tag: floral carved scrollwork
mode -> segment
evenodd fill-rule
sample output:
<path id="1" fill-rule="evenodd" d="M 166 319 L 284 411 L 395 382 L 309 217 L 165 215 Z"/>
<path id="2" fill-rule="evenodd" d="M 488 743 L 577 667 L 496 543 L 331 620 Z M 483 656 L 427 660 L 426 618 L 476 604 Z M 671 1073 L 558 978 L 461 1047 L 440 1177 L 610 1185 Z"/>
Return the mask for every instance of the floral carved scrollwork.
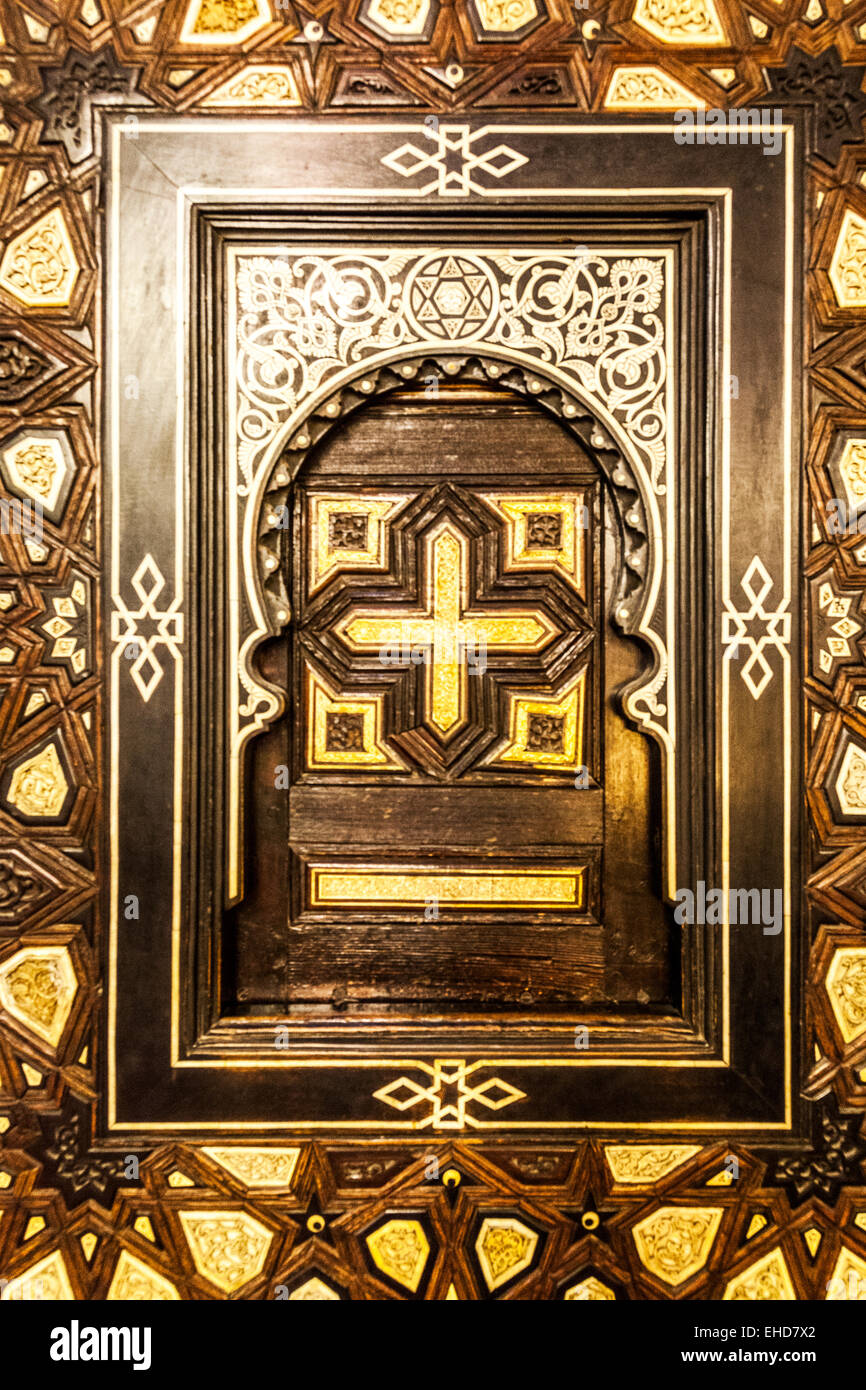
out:
<path id="1" fill-rule="evenodd" d="M 294 409 L 344 369 L 404 347 L 483 345 L 489 352 L 497 346 L 552 368 L 609 411 L 645 462 L 655 490 L 664 492 L 666 359 L 664 322 L 659 312 L 664 286 L 662 261 L 648 257 L 609 259 L 597 253 L 491 254 L 485 256 L 401 251 L 394 253 L 244 257 L 238 272 L 237 389 L 239 492 L 250 489 L 263 448 Z"/>

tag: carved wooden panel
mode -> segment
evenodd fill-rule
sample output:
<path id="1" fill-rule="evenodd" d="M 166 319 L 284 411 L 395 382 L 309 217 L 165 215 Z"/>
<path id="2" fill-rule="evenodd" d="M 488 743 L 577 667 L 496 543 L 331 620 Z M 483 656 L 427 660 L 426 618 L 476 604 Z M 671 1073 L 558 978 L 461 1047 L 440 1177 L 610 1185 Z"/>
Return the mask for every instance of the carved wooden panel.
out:
<path id="1" fill-rule="evenodd" d="M 866 145 L 863 138 L 866 8 L 711 1 L 686 7 L 631 0 L 577 9 L 554 0 L 519 3 L 353 0 L 291 8 L 264 0 L 192 0 L 184 5 L 78 0 L 67 5 L 0 5 L 3 114 L 0 129 L 0 479 L 4 504 L 0 582 L 0 1271 L 6 1298 L 589 1299 L 861 1299 L 866 1275 L 866 985 L 864 777 L 866 766 L 863 468 L 866 396 Z M 809 979 L 797 1084 L 810 1099 L 811 1138 L 787 1146 L 602 1132 L 563 1141 L 530 1132 L 489 1143 L 465 1123 L 500 1098 L 458 1063 L 409 1082 L 401 1098 L 419 1120 L 435 1112 L 447 1127 L 353 1141 L 295 1133 L 163 1143 L 152 1135 L 106 1142 L 99 1101 L 106 1084 L 100 1015 L 108 969 L 102 909 L 118 888 L 103 846 L 111 746 L 103 741 L 106 637 L 140 701 L 159 688 L 186 636 L 170 578 L 142 553 L 112 620 L 101 609 L 109 553 L 101 539 L 101 392 L 107 365 L 98 300 L 105 201 L 99 111 L 117 106 L 131 134 L 144 111 L 354 117 L 395 114 L 417 127 L 392 174 L 428 199 L 501 186 L 507 161 L 468 129 L 467 115 L 616 112 L 618 118 L 710 108 L 782 107 L 803 116 L 810 148 L 798 239 L 808 250 L 804 335 L 809 387 L 803 469 L 807 547 L 800 593 L 808 600 L 804 697 L 790 717 L 805 733 L 808 849 L 801 882 L 812 922 L 803 944 Z M 758 570 L 731 603 L 730 638 L 754 653 L 775 612 Z M 367 724 L 324 720 L 324 752 L 357 752 Z M 335 527 L 329 545 L 361 539 L 354 506 Z M 487 503 L 462 502 L 466 516 L 488 520 Z M 130 402 L 143 387 L 134 374 L 120 384 Z M 121 900 L 118 909 L 134 925 L 137 904 Z M 765 677 L 757 656 L 749 674 L 757 689 Z"/>

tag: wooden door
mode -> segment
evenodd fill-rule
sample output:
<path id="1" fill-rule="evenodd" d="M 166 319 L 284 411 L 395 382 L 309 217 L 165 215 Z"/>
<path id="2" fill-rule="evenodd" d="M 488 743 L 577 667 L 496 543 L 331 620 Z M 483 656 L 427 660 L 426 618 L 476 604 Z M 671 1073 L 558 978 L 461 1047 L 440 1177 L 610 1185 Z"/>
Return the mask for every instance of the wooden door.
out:
<path id="1" fill-rule="evenodd" d="M 422 390 L 394 392 L 344 423 L 309 459 L 293 488 L 283 552 L 294 614 L 278 667 L 289 700 L 283 726 L 258 755 L 250 806 L 269 801 L 276 814 L 261 824 L 238 929 L 258 942 L 239 954 L 246 997 L 273 997 L 273 942 L 283 931 L 278 991 L 293 1010 L 316 1014 L 338 1010 L 425 1014 L 439 1010 L 562 1010 L 585 1004 L 665 1002 L 670 988 L 669 924 L 652 882 L 659 814 L 651 747 L 623 721 L 616 692 L 640 662 L 635 645 L 617 636 L 606 615 L 620 541 L 600 467 L 562 426 L 515 394 L 430 378 Z M 281 779 L 291 783 L 288 805 L 279 796 Z"/>

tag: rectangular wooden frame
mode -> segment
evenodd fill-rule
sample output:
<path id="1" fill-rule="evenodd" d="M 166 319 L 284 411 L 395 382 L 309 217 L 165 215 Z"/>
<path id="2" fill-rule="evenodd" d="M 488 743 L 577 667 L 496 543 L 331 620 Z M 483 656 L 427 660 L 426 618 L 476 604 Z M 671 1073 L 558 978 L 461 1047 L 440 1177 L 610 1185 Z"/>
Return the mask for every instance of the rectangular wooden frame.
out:
<path id="1" fill-rule="evenodd" d="M 708 238 L 705 267 L 734 289 L 730 324 L 722 295 L 719 340 L 704 341 L 698 291 L 681 286 L 680 313 L 713 358 L 736 351 L 740 392 L 733 419 L 726 388 L 713 395 L 721 423 L 706 447 L 715 456 L 727 420 L 736 450 L 776 432 L 765 512 L 754 516 L 750 486 L 742 498 L 719 482 L 712 503 L 732 527 L 720 537 L 717 619 L 745 611 L 742 582 L 755 555 L 768 572 L 774 605 L 761 618 L 792 612 L 792 648 L 777 643 L 778 669 L 758 700 L 731 666 L 731 644 L 718 642 L 714 661 L 741 743 L 777 738 L 784 771 L 774 801 L 785 841 L 777 869 L 787 892 L 786 926 L 780 938 L 730 933 L 732 976 L 727 1019 L 716 934 L 708 928 L 686 975 L 689 1028 L 671 1021 L 622 1042 L 624 1028 L 604 1028 L 600 1056 L 573 1056 L 573 1025 L 551 1029 L 547 1047 L 528 1031 L 502 1046 L 493 1029 L 415 1030 L 352 1057 L 363 1081 L 348 1103 L 340 1075 L 347 1063 L 337 1032 L 274 1057 L 263 1044 L 279 1023 L 220 1020 L 213 1007 L 217 952 L 183 940 L 183 884 L 196 881 L 204 918 L 214 919 L 213 877 L 200 878 L 201 821 L 179 809 L 176 795 L 200 780 L 198 767 L 154 777 L 155 759 L 171 727 L 176 749 L 188 745 L 185 706 L 200 687 L 180 640 L 164 644 L 173 661 L 146 702 L 129 679 L 120 640 L 113 651 L 108 754 L 112 777 L 109 853 L 112 865 L 106 1131 L 130 1133 L 297 1129 L 394 1133 L 436 1121 L 411 1108 L 406 1116 L 379 1097 L 407 1071 L 426 1085 L 443 1050 L 483 1077 L 520 1091 L 515 1108 L 468 1107 L 465 1123 L 482 1131 L 628 1130 L 792 1135 L 802 1113 L 791 1092 L 800 1039 L 792 1004 L 799 996 L 798 816 L 794 807 L 797 738 L 790 702 L 799 641 L 791 588 L 799 553 L 794 519 L 798 430 L 792 374 L 800 323 L 794 293 L 802 157 L 795 123 L 784 123 L 784 159 L 765 181 L 778 191 L 786 230 L 780 249 L 767 251 L 758 285 L 748 239 L 771 213 L 767 188 L 759 203 L 750 191 L 757 148 L 733 147 L 717 239 Z M 183 539 L 174 528 L 195 515 L 196 497 L 221 497 L 218 477 L 190 481 L 187 462 L 220 452 L 219 435 L 196 436 L 189 422 L 207 417 L 207 379 L 195 388 L 179 421 L 173 386 L 183 395 L 184 350 L 166 366 L 166 342 L 183 343 L 176 306 L 201 303 L 197 341 L 220 339 L 214 312 L 221 263 L 207 237 L 250 235 L 238 208 L 255 199 L 257 234 L 283 238 L 294 220 L 309 237 L 316 202 L 329 225 L 363 207 L 370 222 L 390 214 L 456 236 L 495 230 L 497 216 L 551 217 L 572 226 L 627 194 L 629 214 L 704 205 L 718 195 L 700 168 L 705 151 L 674 146 L 670 122 L 550 121 L 469 122 L 473 137 L 507 138 L 527 159 L 507 178 L 456 203 L 395 183 L 382 158 L 419 130 L 416 122 L 353 122 L 352 187 L 342 182 L 346 131 L 337 122 L 317 121 L 306 128 L 305 141 L 321 141 L 321 159 L 263 152 L 281 136 L 281 121 L 139 118 L 132 141 L 119 113 L 108 119 L 107 347 L 108 549 L 112 556 L 111 598 L 130 612 L 130 580 L 136 575 L 165 613 L 188 612 L 189 653 L 205 633 L 219 644 L 223 626 L 198 623 Z M 716 860 L 724 884 L 763 883 L 769 846 L 739 825 L 762 793 L 747 777 L 731 787 L 730 854 Z M 784 378 L 769 404 L 759 344 L 742 332 L 762 286 L 767 286 L 765 334 L 784 345 Z M 209 188 L 187 183 L 204 132 L 219 135 L 219 154 L 209 169 Z M 170 511 L 153 515 L 153 490 L 173 457 L 177 464 Z M 569 140 L 580 141 L 580 189 L 562 185 L 563 152 Z M 174 1068 L 168 1007 L 180 981 L 190 1007 L 176 1029 Z M 134 925 L 117 920 L 125 893 L 138 893 L 147 910 Z M 132 344 L 120 333 L 119 295 L 144 328 Z M 284 186 L 302 189 L 313 164 L 319 186 L 304 191 L 304 214 L 285 202 Z M 193 525 L 210 545 L 219 544 L 218 525 L 204 507 Z M 148 757 L 125 760 L 123 729 L 128 719 Z M 249 140 L 259 140 L 255 190 L 243 189 Z M 631 187 L 632 170 L 649 168 L 653 148 L 656 189 Z M 697 556 L 686 509 L 678 544 L 683 557 Z M 170 271 L 172 248 L 189 247 L 193 300 L 180 257 Z M 729 726 L 722 721 L 717 757 L 724 787 Z M 140 385 L 138 397 L 122 405 L 122 382 L 132 375 Z M 219 714 L 207 695 L 203 723 L 219 733 Z M 754 1047 L 755 1014 L 765 1022 L 765 1046 Z M 730 1020 L 730 1066 L 725 1062 L 719 1039 Z M 680 678 L 685 695 L 695 690 L 693 669 Z M 190 567 L 205 582 L 213 561 Z M 277 173 L 270 193 L 261 186 L 268 168 Z M 140 421 L 150 422 L 145 454 Z M 690 868 L 714 863 L 697 853 Z"/>

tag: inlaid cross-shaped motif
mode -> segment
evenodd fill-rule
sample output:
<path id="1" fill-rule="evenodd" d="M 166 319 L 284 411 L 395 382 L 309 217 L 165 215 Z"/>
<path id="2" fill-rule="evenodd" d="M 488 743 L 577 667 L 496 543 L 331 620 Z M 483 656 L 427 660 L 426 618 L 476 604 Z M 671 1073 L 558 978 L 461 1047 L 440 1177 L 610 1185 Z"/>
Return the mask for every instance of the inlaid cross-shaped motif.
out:
<path id="1" fill-rule="evenodd" d="M 525 654 L 540 651 L 556 633 L 556 627 L 541 610 L 487 608 L 474 610 L 469 608 L 469 562 L 467 537 L 448 519 L 428 533 L 425 544 L 425 602 L 422 609 L 393 608 L 386 612 L 353 606 L 336 626 L 336 632 L 354 652 L 376 651 L 384 665 L 426 664 L 425 719 L 441 736 L 450 736 L 466 719 L 469 670 L 479 674 L 485 669 L 487 650 L 492 647 Z"/>

